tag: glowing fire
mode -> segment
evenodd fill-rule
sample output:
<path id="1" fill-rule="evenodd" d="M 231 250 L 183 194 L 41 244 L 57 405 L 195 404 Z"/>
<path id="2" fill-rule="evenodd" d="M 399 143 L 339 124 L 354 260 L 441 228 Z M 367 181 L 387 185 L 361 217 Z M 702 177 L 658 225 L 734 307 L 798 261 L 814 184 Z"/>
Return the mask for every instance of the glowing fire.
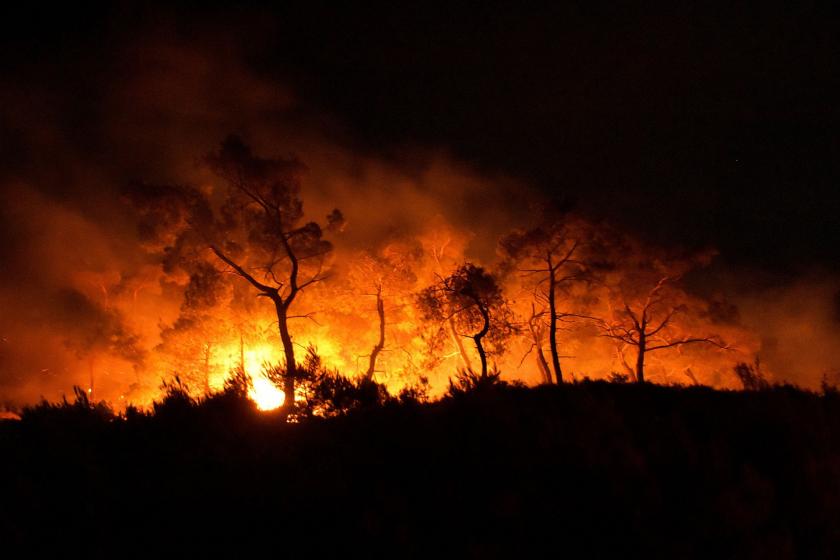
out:
<path id="1" fill-rule="evenodd" d="M 250 377 L 251 383 L 248 394 L 260 410 L 273 410 L 279 408 L 285 400 L 285 393 L 279 388 L 265 375 L 263 365 L 272 362 L 275 352 L 270 346 L 266 345 L 244 351 L 244 364 L 245 373 Z"/>
<path id="2" fill-rule="evenodd" d="M 248 395 L 256 404 L 258 409 L 263 410 L 273 410 L 279 408 L 283 403 L 285 399 L 285 393 L 268 379 L 261 374 L 256 376 L 251 376 L 252 386 L 249 390 Z"/>

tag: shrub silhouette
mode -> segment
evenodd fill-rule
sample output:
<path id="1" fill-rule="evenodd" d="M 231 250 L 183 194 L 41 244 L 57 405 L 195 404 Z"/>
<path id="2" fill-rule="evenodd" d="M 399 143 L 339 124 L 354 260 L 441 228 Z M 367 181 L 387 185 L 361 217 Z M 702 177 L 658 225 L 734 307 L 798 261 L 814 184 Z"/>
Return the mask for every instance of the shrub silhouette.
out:
<path id="1" fill-rule="evenodd" d="M 381 406 L 392 399 L 385 386 L 366 376 L 356 379 L 351 379 L 334 370 L 325 367 L 315 347 L 309 345 L 305 358 L 295 371 L 295 383 L 298 388 L 298 399 L 292 412 L 292 420 L 317 416 L 328 417 L 342 415 L 354 410 Z M 288 374 L 282 366 L 269 366 L 265 370 L 266 376 L 275 383 L 279 385 L 282 379 Z"/>
<path id="2" fill-rule="evenodd" d="M 177 417 L 188 414 L 192 408 L 196 407 L 199 401 L 190 394 L 189 387 L 182 382 L 179 376 L 176 375 L 173 381 L 169 382 L 164 380 L 161 385 L 161 389 L 163 392 L 163 397 L 161 401 L 155 401 L 152 406 L 155 416 L 168 417 L 172 416 Z"/>
<path id="3" fill-rule="evenodd" d="M 737 364 L 734 368 L 735 373 L 742 385 L 745 391 L 755 391 L 766 390 L 770 388 L 770 384 L 765 378 L 760 369 L 759 361 L 754 366 L 743 362 Z"/>
<path id="4" fill-rule="evenodd" d="M 405 387 L 397 394 L 396 401 L 401 404 L 414 406 L 429 402 L 428 385 L 429 385 L 428 378 L 424 377 L 420 377 L 417 383 Z"/>
<path id="5" fill-rule="evenodd" d="M 179 380 L 167 385 L 165 396 L 150 412 L 130 408 L 121 416 L 86 399 L 83 390 L 57 404 L 43 402 L 23 411 L 21 422 L 0 422 L 0 537 L 7 546 L 41 544 L 58 547 L 83 540 L 91 557 L 122 551 L 129 556 L 189 550 L 189 555 L 255 552 L 268 541 L 281 543 L 288 556 L 344 554 L 350 545 L 373 556 L 427 557 L 443 550 L 454 556 L 503 557 L 533 555 L 561 541 L 567 554 L 695 558 L 724 557 L 837 557 L 840 549 L 836 520 L 840 514 L 840 408 L 835 397 L 777 385 L 761 391 L 718 391 L 708 387 L 672 387 L 591 381 L 524 388 L 505 383 L 495 373 L 492 384 L 465 374 L 453 379 L 451 397 L 420 406 L 417 398 L 384 398 L 380 388 L 363 385 L 320 367 L 310 372 L 312 406 L 330 406 L 326 420 L 300 413 L 291 424 L 281 415 L 259 413 L 247 397 L 247 379 L 242 375 L 217 394 L 193 400 Z"/>
<path id="6" fill-rule="evenodd" d="M 86 391 L 78 386 L 73 386 L 74 399 L 71 403 L 64 395 L 60 403 L 52 403 L 43 398 L 37 405 L 24 407 L 21 413 L 21 421 L 36 424 L 49 424 L 62 422 L 76 426 L 83 425 L 92 425 L 112 421 L 116 416 L 111 407 L 105 401 L 91 402 Z"/>
<path id="7" fill-rule="evenodd" d="M 611 372 L 608 378 L 609 382 L 617 384 L 623 384 L 627 383 L 630 379 L 629 375 L 625 373 Z"/>
<path id="8" fill-rule="evenodd" d="M 474 392 L 483 392 L 501 388 L 508 387 L 508 383 L 500 378 L 501 372 L 497 369 L 494 366 L 485 376 L 467 369 L 461 368 L 457 371 L 454 380 L 450 378 L 447 392 L 447 396 L 452 397 L 459 397 Z"/>

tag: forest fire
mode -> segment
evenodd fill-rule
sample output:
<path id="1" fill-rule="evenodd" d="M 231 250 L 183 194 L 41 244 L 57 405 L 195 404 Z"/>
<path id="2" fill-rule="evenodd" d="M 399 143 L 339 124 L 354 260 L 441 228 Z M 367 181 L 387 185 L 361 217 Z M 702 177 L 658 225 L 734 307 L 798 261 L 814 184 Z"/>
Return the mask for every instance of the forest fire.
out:
<path id="1" fill-rule="evenodd" d="M 140 185 L 126 195 L 139 217 L 138 226 L 145 252 L 161 260 L 167 279 L 184 287 L 176 319 L 163 329 L 155 354 L 170 363 L 168 369 L 204 382 L 190 384 L 208 391 L 239 364 L 251 378 L 252 395 L 262 409 L 278 407 L 283 395 L 296 394 L 295 375 L 283 374 L 271 381 L 260 370 L 279 366 L 284 373 L 300 369 L 300 350 L 311 347 L 323 363 L 347 375 L 384 383 L 392 392 L 422 382 L 440 392 L 457 369 L 488 375 L 493 368 L 519 373 L 527 382 L 529 370 L 540 374 L 531 380 L 557 384 L 580 375 L 625 375 L 641 382 L 651 373 L 661 381 L 727 384 L 726 374 L 734 362 L 732 355 L 710 352 L 709 345 L 749 357 L 754 343 L 735 315 L 723 316 L 712 304 L 690 294 L 678 284 L 681 277 L 708 263 L 710 254 L 678 255 L 643 246 L 624 234 L 583 220 L 562 209 L 546 207 L 527 227 L 518 227 L 501 237 L 494 259 L 481 266 L 467 262 L 469 234 L 441 221 L 417 232 L 367 240 L 362 247 L 342 244 L 346 218 L 338 209 L 329 212 L 324 225 L 304 221 L 302 186 L 303 164 L 292 158 L 262 158 L 239 138 L 232 135 L 204 159 L 215 178 L 214 187 L 201 191 L 191 187 Z M 239 332 L 238 363 L 236 345 L 222 342 L 229 332 Z M 220 361 L 215 348 L 225 348 Z M 282 378 L 282 391 L 272 386 Z M 194 363 L 203 352 L 204 364 Z"/>
<path id="2" fill-rule="evenodd" d="M 495 370 L 528 383 L 559 383 L 593 377 L 737 387 L 733 364 L 752 361 L 759 349 L 757 338 L 741 321 L 734 305 L 717 295 L 701 295 L 686 288 L 683 280 L 712 261 L 713 252 L 681 253 L 644 245 L 625 233 L 544 203 L 522 226 L 514 224 L 496 234 L 497 244 L 480 250 L 473 232 L 441 216 L 401 231 L 389 225 L 374 235 L 359 235 L 370 215 L 365 207 L 326 211 L 321 197 L 312 200 L 315 211 L 328 217 L 319 225 L 303 211 L 305 166 L 295 158 L 263 158 L 233 135 L 203 159 L 202 187 L 136 184 L 122 197 L 138 231 L 136 249 L 141 264 L 130 271 L 80 272 L 62 297 L 68 320 L 92 325 L 88 331 L 72 329 L 62 336 L 65 347 L 87 366 L 81 385 L 96 390 L 95 398 L 143 405 L 157 397 L 159 383 L 176 374 L 197 397 L 221 390 L 233 371 L 242 367 L 250 380 L 249 394 L 261 410 L 277 409 L 296 388 L 294 375 L 266 376 L 265 370 L 298 371 L 305 350 L 311 347 L 324 367 L 351 378 L 374 380 L 394 392 L 423 383 L 433 395 L 444 392 L 452 375 L 462 369 L 484 376 Z M 335 191 L 331 200 L 346 201 L 346 193 Z"/>
<path id="3" fill-rule="evenodd" d="M 258 409 L 265 411 L 277 409 L 285 402 L 285 394 L 270 380 L 261 374 L 251 375 L 251 380 L 252 386 L 249 390 L 248 395 L 255 403 Z"/>
<path id="4" fill-rule="evenodd" d="M 267 364 L 276 363 L 276 358 L 275 354 L 270 346 L 266 345 L 244 351 L 243 368 L 250 381 L 250 386 L 248 390 L 248 395 L 255 403 L 260 410 L 273 410 L 280 407 L 285 399 L 285 394 L 264 374 L 263 370 Z"/>
<path id="5" fill-rule="evenodd" d="M 31 557 L 60 558 L 76 548 L 88 558 L 231 557 L 538 558 L 542 556 L 672 558 L 840 558 L 840 79 L 838 22 L 805 2 L 636 5 L 586 2 L 494 3 L 143 2 L 5 3 L 0 23 L 0 242 L 0 544 Z"/>
<path id="6" fill-rule="evenodd" d="M 290 379 L 274 391 L 261 373 L 263 363 L 293 370 L 311 345 L 325 367 L 353 379 L 373 379 L 393 392 L 422 384 L 433 396 L 442 394 L 458 370 L 500 371 L 505 378 L 529 384 L 570 382 L 590 378 L 739 387 L 732 366 L 760 358 L 764 373 L 813 387 L 836 368 L 829 350 L 837 328 L 829 305 L 837 290 L 831 279 L 803 280 L 788 291 L 746 294 L 730 287 L 738 273 L 724 271 L 712 250 L 687 249 L 669 240 L 644 238 L 616 224 L 593 218 L 520 182 L 482 173 L 448 158 L 432 154 L 413 155 L 415 167 L 364 157 L 305 130 L 288 139 L 271 129 L 255 128 L 248 138 L 221 138 L 215 128 L 199 124 L 174 140 L 172 150 L 156 141 L 145 150 L 157 155 L 141 161 L 114 162 L 132 170 L 128 177 L 102 179 L 95 211 L 45 195 L 34 184 L 13 185 L 4 192 L 3 222 L 19 229 L 25 263 L 10 263 L 8 268 L 38 280 L 0 293 L 8 310 L 1 322 L 0 362 L 7 380 L 6 398 L 14 405 L 68 394 L 75 384 L 116 405 L 147 404 L 160 396 L 160 383 L 177 375 L 198 396 L 221 390 L 235 368 L 245 366 L 262 403 L 276 403 L 295 389 Z M 164 106 L 155 95 L 137 99 L 136 90 L 156 92 L 161 83 L 182 81 L 170 62 L 195 54 L 161 49 L 158 69 L 139 72 L 131 89 L 115 92 L 114 109 L 129 119 L 190 106 L 206 85 L 198 75 Z M 209 65 L 209 79 L 237 71 Z M 256 92 L 263 91 L 256 77 L 238 76 Z M 250 110 L 261 116 L 264 100 L 256 97 Z M 805 322 L 809 332 L 787 328 Z M 32 263 L 50 263 L 34 271 Z"/>

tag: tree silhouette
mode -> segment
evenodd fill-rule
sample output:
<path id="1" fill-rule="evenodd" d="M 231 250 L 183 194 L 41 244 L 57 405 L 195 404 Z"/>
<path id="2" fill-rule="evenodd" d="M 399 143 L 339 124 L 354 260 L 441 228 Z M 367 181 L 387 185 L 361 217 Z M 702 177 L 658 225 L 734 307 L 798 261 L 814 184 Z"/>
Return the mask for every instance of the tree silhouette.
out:
<path id="1" fill-rule="evenodd" d="M 354 299 L 358 300 L 358 294 L 375 297 L 377 337 L 368 357 L 368 366 L 363 376 L 369 380 L 373 378 L 377 368 L 377 361 L 386 346 L 386 328 L 388 321 L 385 315 L 390 315 L 393 322 L 393 313 L 405 307 L 407 297 L 413 290 L 417 281 L 415 270 L 423 253 L 421 246 L 411 239 L 399 239 L 387 244 L 375 251 L 366 251 L 356 255 L 353 259 L 348 276 L 354 293 Z"/>
<path id="2" fill-rule="evenodd" d="M 563 382 L 563 377 L 557 339 L 558 325 L 561 321 L 584 317 L 585 315 L 560 310 L 557 302 L 558 292 L 568 285 L 585 277 L 588 269 L 578 257 L 580 250 L 580 235 L 560 216 L 553 218 L 545 219 L 543 223 L 533 228 L 514 231 L 500 240 L 500 249 L 505 258 L 532 282 L 530 287 L 536 306 L 532 306 L 528 326 L 532 341 L 532 348 L 536 349 L 541 370 L 547 366 L 542 348 L 543 339 L 546 331 L 549 339 L 549 350 L 555 381 L 559 384 Z M 542 324 L 547 319 L 548 325 Z"/>
<path id="3" fill-rule="evenodd" d="M 295 157 L 267 159 L 256 156 L 239 137 L 229 136 L 222 144 L 219 150 L 208 155 L 206 161 L 212 170 L 227 183 L 228 189 L 221 207 L 221 219 L 211 249 L 216 256 L 259 292 L 259 296 L 268 298 L 273 304 L 277 315 L 279 332 L 285 356 L 286 371 L 284 376 L 285 408 L 290 409 L 294 402 L 296 364 L 294 347 L 288 323 L 292 306 L 299 294 L 309 286 L 325 279 L 324 260 L 333 247 L 323 237 L 323 228 L 316 222 L 303 222 L 303 205 L 300 195 L 301 175 L 305 168 Z M 327 218 L 327 228 L 338 227 L 342 221 L 342 214 L 335 209 Z"/>
<path id="4" fill-rule="evenodd" d="M 618 341 L 621 345 L 635 348 L 636 354 L 635 367 L 631 369 L 638 383 L 645 383 L 645 359 L 647 354 L 656 351 L 679 347 L 687 344 L 704 343 L 723 348 L 728 348 L 717 336 L 696 337 L 690 335 L 686 336 L 675 333 L 674 318 L 687 309 L 684 305 L 677 303 L 680 294 L 675 291 L 668 293 L 668 289 L 675 279 L 665 275 L 647 293 L 644 299 L 633 306 L 625 300 L 622 309 L 615 311 L 612 320 L 601 320 L 599 324 L 604 336 Z"/>
<path id="5" fill-rule="evenodd" d="M 543 319 L 544 312 L 536 310 L 534 303 L 532 303 L 529 316 L 526 322 L 530 338 L 531 336 L 532 344 L 529 352 L 533 350 L 536 354 L 537 364 L 544 382 L 548 384 L 552 384 L 552 376 L 550 367 L 546 359 L 543 349 L 543 344 L 545 336 L 545 327 Z M 524 361 L 528 353 L 526 352 L 520 364 Z"/>
<path id="6" fill-rule="evenodd" d="M 441 323 L 440 334 L 445 329 L 444 325 L 451 320 L 455 322 L 459 332 L 472 333 L 464 335 L 472 339 L 481 362 L 481 379 L 486 378 L 488 373 L 487 358 L 488 353 L 484 339 L 488 338 L 495 352 L 503 351 L 504 343 L 516 329 L 511 319 L 511 315 L 496 279 L 482 268 L 471 263 L 466 263 L 437 283 L 424 289 L 419 295 L 418 304 L 425 320 L 434 320 Z"/>

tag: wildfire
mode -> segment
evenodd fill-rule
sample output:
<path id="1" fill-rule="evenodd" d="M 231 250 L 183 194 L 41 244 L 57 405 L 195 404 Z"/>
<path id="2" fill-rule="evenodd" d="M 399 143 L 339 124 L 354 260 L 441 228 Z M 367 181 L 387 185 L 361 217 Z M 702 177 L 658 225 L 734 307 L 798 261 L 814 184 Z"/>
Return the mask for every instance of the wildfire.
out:
<path id="1" fill-rule="evenodd" d="M 245 351 L 243 363 L 245 373 L 249 376 L 251 383 L 248 393 L 249 397 L 254 401 L 258 409 L 266 411 L 277 409 L 284 403 L 285 393 L 268 378 L 264 372 L 264 364 L 272 362 L 275 352 L 269 345 L 262 345 Z"/>
<path id="2" fill-rule="evenodd" d="M 285 395 L 283 391 L 277 387 L 274 383 L 262 375 L 252 376 L 251 377 L 252 386 L 249 390 L 248 395 L 255 403 L 258 409 L 264 411 L 277 409 L 282 405 L 285 399 Z"/>
<path id="3" fill-rule="evenodd" d="M 140 272 L 83 273 L 56 301 L 73 327 L 56 335 L 55 344 L 73 352 L 78 365 L 71 375 L 87 381 L 91 398 L 153 402 L 161 375 L 177 375 L 196 397 L 222 391 L 232 372 L 241 370 L 248 378 L 248 395 L 260 410 L 274 410 L 294 396 L 277 386 L 268 366 L 283 366 L 286 355 L 296 354 L 296 364 L 382 384 L 392 393 L 420 386 L 432 396 L 443 395 L 452 375 L 460 369 L 497 369 L 512 379 L 533 383 L 628 375 L 663 383 L 735 384 L 731 371 L 736 346 L 748 357 L 759 348 L 759 339 L 739 322 L 737 307 L 722 296 L 708 302 L 676 281 L 711 258 L 704 254 L 686 257 L 642 243 L 611 228 L 575 217 L 544 212 L 537 225 L 478 234 L 440 217 L 395 229 L 382 225 L 343 234 L 343 213 L 332 211 L 321 226 L 302 217 L 296 161 L 260 159 L 240 139 L 230 138 L 211 157 L 219 182 L 204 188 L 141 185 L 126 196 L 138 219 L 139 250 L 153 256 Z M 250 212 L 292 208 L 277 227 L 262 227 L 276 218 L 273 213 L 256 221 Z M 381 214 L 351 204 L 358 225 Z M 228 180 L 241 170 L 256 188 L 243 190 Z M 206 235 L 193 227 L 205 222 L 221 229 Z M 640 344 L 636 322 L 650 326 Z M 434 208 L 412 203 L 406 206 L 431 214 Z M 128 373 L 110 377 L 111 367 Z M 297 398 L 304 399 L 306 390 L 298 386 Z M 221 241 L 208 248 L 207 237 Z M 218 221 L 204 216 L 219 211 Z M 33 347 L 43 339 L 32 335 Z"/>

